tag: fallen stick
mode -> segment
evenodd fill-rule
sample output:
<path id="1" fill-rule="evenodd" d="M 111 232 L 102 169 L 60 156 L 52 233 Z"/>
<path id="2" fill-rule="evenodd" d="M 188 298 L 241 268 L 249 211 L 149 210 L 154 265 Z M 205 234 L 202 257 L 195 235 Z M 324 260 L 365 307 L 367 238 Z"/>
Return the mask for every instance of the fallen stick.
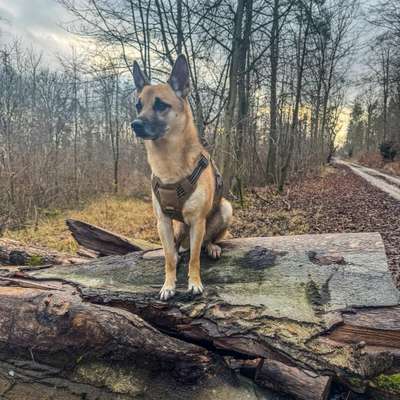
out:
<path id="1" fill-rule="evenodd" d="M 47 290 L 61 290 L 57 287 L 52 285 L 42 284 L 36 282 L 31 280 L 27 280 L 12 278 L 4 277 L 0 277 L 0 281 L 3 281 L 13 283 L 21 287 L 31 288 Z"/>
<path id="2" fill-rule="evenodd" d="M 79 245 L 85 248 L 95 252 L 101 256 L 122 255 L 137 251 L 150 250 L 160 248 L 160 246 L 141 240 L 131 240 L 117 234 L 91 224 L 81 221 L 71 219 L 67 219 L 66 223 L 72 235 Z"/>

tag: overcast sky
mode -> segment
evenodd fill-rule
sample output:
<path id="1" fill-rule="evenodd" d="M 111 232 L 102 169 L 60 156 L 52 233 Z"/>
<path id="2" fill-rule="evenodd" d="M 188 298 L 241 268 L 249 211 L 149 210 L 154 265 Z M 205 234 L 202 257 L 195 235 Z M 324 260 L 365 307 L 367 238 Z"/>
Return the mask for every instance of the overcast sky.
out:
<path id="1" fill-rule="evenodd" d="M 71 46 L 73 43 L 77 47 L 77 38 L 63 29 L 71 19 L 71 15 L 61 6 L 54 0 L 0 0 L 0 18 L 5 19 L 5 22 L 0 22 L 0 43 L 9 42 L 13 37 L 17 37 L 21 38 L 25 46 L 30 44 L 37 50 L 41 51 L 45 59 L 55 66 L 57 65 L 56 57 L 57 53 L 70 54 Z M 373 29 L 365 23 L 364 18 L 359 18 L 359 24 L 361 42 L 368 42 L 368 36 L 373 34 Z M 354 72 L 359 73 L 365 60 L 363 60 L 364 56 L 362 50 L 359 55 L 353 60 L 353 65 L 349 71 L 350 77 Z M 369 5 L 372 5 L 379 0 L 361 0 L 365 11 Z"/>
<path id="2" fill-rule="evenodd" d="M 0 18 L 6 19 L 0 25 L 0 41 L 3 43 L 9 41 L 14 37 L 22 39 L 25 44 L 30 44 L 35 48 L 43 52 L 44 56 L 53 62 L 56 54 L 67 52 L 74 39 L 73 35 L 66 32 L 62 27 L 71 18 L 67 11 L 54 0 L 0 0 Z"/>

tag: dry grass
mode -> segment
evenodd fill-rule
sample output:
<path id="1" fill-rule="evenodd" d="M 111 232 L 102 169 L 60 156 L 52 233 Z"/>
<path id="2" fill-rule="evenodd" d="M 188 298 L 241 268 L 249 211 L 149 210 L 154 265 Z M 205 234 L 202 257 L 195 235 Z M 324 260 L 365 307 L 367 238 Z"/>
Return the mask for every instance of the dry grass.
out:
<path id="1" fill-rule="evenodd" d="M 317 175 L 322 178 L 324 178 L 332 174 L 334 174 L 336 173 L 336 169 L 333 166 L 329 165 L 325 165 L 321 167 Z"/>
<path id="2" fill-rule="evenodd" d="M 383 167 L 383 170 L 390 174 L 397 176 L 400 176 L 400 161 L 396 161 L 388 163 Z"/>
<path id="3" fill-rule="evenodd" d="M 80 210 L 60 211 L 47 212 L 47 216 L 41 218 L 36 229 L 32 225 L 22 229 L 14 231 L 9 230 L 4 233 L 4 236 L 10 238 L 26 243 L 39 245 L 48 248 L 71 253 L 75 252 L 77 248 L 76 244 L 65 225 L 65 219 L 70 218 L 82 220 L 99 226 L 131 238 L 143 239 L 153 242 L 158 242 L 158 237 L 156 229 L 156 223 L 151 204 L 151 202 L 132 198 L 124 198 L 105 196 L 89 203 Z"/>
<path id="4" fill-rule="evenodd" d="M 384 165 L 381 154 L 378 152 L 365 152 L 358 157 L 357 161 L 361 164 L 368 167 L 373 168 L 382 168 Z"/>
<path id="5" fill-rule="evenodd" d="M 385 172 L 396 176 L 400 176 L 400 161 L 388 162 L 384 162 L 380 153 L 378 152 L 366 152 L 361 154 L 356 161 L 363 165 L 371 168 L 380 169 Z"/>

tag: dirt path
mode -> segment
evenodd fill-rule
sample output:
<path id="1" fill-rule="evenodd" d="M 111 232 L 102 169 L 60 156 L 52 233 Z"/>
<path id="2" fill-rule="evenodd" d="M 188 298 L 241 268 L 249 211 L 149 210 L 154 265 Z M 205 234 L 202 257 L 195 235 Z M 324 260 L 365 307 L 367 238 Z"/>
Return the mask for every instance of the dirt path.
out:
<path id="1" fill-rule="evenodd" d="M 400 201 L 400 179 L 373 169 L 354 163 L 341 160 L 335 160 L 336 164 L 344 165 L 348 167 L 356 174 L 360 176 L 372 185 L 383 191 L 387 193 L 396 200 Z"/>

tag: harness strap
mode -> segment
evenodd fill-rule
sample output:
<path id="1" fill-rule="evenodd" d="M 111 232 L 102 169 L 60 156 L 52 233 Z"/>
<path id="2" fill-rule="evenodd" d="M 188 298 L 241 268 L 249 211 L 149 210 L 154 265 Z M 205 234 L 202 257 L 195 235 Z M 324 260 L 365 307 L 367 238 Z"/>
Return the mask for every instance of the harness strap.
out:
<path id="1" fill-rule="evenodd" d="M 186 201 L 194 191 L 197 185 L 197 182 L 203 171 L 207 168 L 210 163 L 210 158 L 201 153 L 195 168 L 191 174 L 180 181 L 172 184 L 165 184 L 155 175 L 152 176 L 152 188 L 155 195 L 158 200 L 164 214 L 168 215 L 171 218 L 184 222 L 182 212 L 183 206 Z M 213 210 L 218 199 L 218 204 L 222 196 L 222 178 L 212 161 L 211 162 L 216 180 L 216 191 L 214 195 Z"/>

